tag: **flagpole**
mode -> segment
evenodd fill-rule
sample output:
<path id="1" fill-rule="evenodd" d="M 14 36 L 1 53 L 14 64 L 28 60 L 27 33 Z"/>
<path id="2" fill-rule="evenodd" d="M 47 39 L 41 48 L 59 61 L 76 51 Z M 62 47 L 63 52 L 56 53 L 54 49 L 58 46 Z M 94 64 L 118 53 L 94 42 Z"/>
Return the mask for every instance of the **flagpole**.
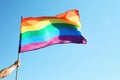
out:
<path id="1" fill-rule="evenodd" d="M 21 39 L 21 33 L 19 37 L 18 56 L 17 56 L 17 60 L 20 60 L 20 53 L 19 53 L 20 52 L 20 39 Z M 16 69 L 16 79 L 15 80 L 18 80 L 18 70 L 19 70 L 18 65 Z M 21 23 L 22 23 L 23 16 L 21 16 L 20 31 L 21 31 L 21 25 L 22 25 Z M 20 33 L 20 32 L 19 32 Z"/>

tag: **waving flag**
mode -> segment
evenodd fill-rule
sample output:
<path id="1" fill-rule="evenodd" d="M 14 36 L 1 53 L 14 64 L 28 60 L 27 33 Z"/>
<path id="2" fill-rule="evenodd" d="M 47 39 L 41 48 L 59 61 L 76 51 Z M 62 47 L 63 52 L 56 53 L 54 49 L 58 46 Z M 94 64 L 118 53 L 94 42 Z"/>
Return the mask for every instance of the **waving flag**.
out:
<path id="1" fill-rule="evenodd" d="M 81 27 L 79 13 L 78 15 L 78 10 L 71 10 L 64 13 L 60 14 L 59 14 L 55 16 L 49 16 L 37 17 L 33 17 L 23 18 L 21 24 L 21 31 L 20 33 L 21 35 L 19 49 L 20 47 L 19 53 L 24 52 L 32 50 L 38 49 L 54 44 L 71 43 L 80 43 L 85 44 L 87 42 L 85 38 L 82 35 L 80 31 Z"/>

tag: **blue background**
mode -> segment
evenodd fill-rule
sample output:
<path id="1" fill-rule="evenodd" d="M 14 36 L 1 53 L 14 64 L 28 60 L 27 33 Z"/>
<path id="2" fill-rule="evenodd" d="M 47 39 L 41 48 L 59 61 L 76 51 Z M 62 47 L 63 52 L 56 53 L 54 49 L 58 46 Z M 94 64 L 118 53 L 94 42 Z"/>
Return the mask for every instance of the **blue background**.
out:
<path id="1" fill-rule="evenodd" d="M 19 36 L 20 26 L 20 22 L 21 16 L 28 17 L 33 16 L 31 17 L 42 16 L 53 16 L 57 14 L 62 13 L 68 10 L 74 9 L 78 9 L 80 13 L 81 20 L 82 26 L 82 34 L 87 38 L 88 44 L 85 45 L 81 44 L 64 44 L 54 45 L 41 49 L 20 54 L 21 66 L 19 67 L 19 71 L 18 80 L 120 80 L 120 8 L 120 0 L 1 0 L 0 3 L 0 70 L 4 68 L 9 66 L 17 60 L 18 50 Z M 16 72 L 15 70 L 11 75 L 3 79 L 6 80 L 15 80 L 15 76 Z"/>

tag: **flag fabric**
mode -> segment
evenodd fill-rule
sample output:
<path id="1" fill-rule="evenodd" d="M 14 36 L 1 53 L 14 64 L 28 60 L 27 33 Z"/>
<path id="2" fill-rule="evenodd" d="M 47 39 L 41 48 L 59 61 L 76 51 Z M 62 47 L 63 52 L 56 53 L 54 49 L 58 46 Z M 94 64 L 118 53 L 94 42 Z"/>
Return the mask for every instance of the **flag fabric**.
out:
<path id="1" fill-rule="evenodd" d="M 43 48 L 47 46 L 55 44 L 70 43 L 77 43 L 86 44 L 87 42 L 86 40 L 82 35 L 80 31 L 81 27 L 80 18 L 78 11 L 79 10 L 69 10 L 69 11 L 59 14 L 55 16 L 47 16 L 37 17 L 33 17 L 23 18 L 21 24 L 20 38 L 19 53 L 20 53 L 24 52 L 38 49 Z"/>

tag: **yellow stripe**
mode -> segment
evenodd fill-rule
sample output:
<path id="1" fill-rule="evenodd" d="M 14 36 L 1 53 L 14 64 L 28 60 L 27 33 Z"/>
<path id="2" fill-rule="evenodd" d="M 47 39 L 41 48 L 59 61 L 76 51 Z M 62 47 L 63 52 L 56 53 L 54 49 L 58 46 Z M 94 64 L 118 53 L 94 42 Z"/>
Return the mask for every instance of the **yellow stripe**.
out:
<path id="1" fill-rule="evenodd" d="M 31 24 L 29 26 L 25 25 L 24 26 L 24 22 L 22 25 L 21 32 L 22 33 L 29 31 L 39 30 L 50 24 L 55 23 L 66 23 L 76 25 L 78 25 L 78 28 L 82 27 L 81 26 L 79 21 L 78 23 L 77 19 L 75 23 L 73 21 L 69 21 L 61 19 L 45 19 L 47 20 L 39 21 L 35 24 L 34 24 L 34 20 L 30 20 L 26 22 Z M 33 23 L 33 24 L 31 23 L 32 21 Z M 71 18 L 72 18 L 72 17 L 71 16 Z"/>
<path id="2" fill-rule="evenodd" d="M 81 26 L 80 20 L 78 16 L 74 16 L 70 17 L 67 17 L 68 20 L 72 22 L 75 22 L 77 26 L 78 25 Z"/>

